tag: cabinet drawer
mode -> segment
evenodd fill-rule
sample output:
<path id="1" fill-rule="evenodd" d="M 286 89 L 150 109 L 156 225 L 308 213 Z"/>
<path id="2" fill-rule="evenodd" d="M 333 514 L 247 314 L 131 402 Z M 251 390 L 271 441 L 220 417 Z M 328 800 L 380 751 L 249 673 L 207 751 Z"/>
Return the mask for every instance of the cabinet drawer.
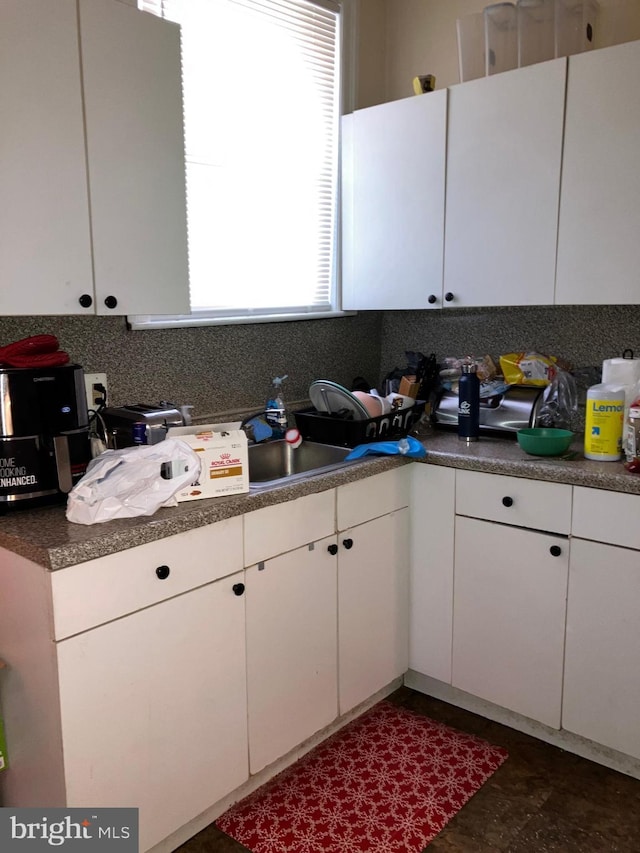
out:
<path id="1" fill-rule="evenodd" d="M 249 566 L 333 534 L 335 530 L 335 489 L 310 495 L 288 502 L 256 510 L 245 515 L 244 520 L 245 548 L 245 566 Z"/>
<path id="2" fill-rule="evenodd" d="M 236 517 L 51 573 L 54 626 L 54 638 L 58 640 L 88 629 L 238 571 L 242 569 L 242 517 Z M 169 575 L 162 579 L 155 571 L 159 566 L 168 567 Z"/>
<path id="3" fill-rule="evenodd" d="M 403 467 L 338 487 L 337 492 L 337 516 L 338 530 L 343 530 L 408 506 L 409 500 L 409 473 L 412 466 Z"/>
<path id="4" fill-rule="evenodd" d="M 572 487 L 568 485 L 471 471 L 456 471 L 456 514 L 523 527 L 569 535 L 571 522 Z"/>
<path id="5" fill-rule="evenodd" d="M 573 500 L 572 533 L 575 537 L 623 546 L 640 550 L 640 496 L 575 486 Z"/>

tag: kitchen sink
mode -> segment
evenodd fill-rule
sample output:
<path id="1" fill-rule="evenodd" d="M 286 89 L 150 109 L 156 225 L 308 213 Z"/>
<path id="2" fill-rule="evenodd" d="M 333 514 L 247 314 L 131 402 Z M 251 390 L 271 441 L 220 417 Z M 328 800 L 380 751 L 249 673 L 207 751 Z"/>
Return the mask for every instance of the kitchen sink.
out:
<path id="1" fill-rule="evenodd" d="M 250 489 L 267 488 L 288 483 L 343 467 L 352 463 L 344 461 L 351 449 L 303 440 L 301 445 L 295 449 L 284 440 L 275 440 L 248 446 Z"/>

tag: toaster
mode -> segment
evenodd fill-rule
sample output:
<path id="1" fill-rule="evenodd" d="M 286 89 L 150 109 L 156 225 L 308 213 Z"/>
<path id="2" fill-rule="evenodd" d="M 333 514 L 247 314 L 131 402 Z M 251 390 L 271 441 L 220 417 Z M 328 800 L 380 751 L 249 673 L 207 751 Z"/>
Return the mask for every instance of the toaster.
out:
<path id="1" fill-rule="evenodd" d="M 515 437 L 518 430 L 536 426 L 543 397 L 544 387 L 521 385 L 511 385 L 503 392 L 480 400 L 480 431 L 489 434 Z M 457 429 L 458 421 L 458 393 L 446 390 L 440 397 L 433 411 L 433 419 L 436 426 Z"/>
<path id="2" fill-rule="evenodd" d="M 105 427 L 105 438 L 107 446 L 111 449 L 118 449 L 139 444 L 147 444 L 152 445 L 164 440 L 169 429 L 175 427 L 184 425 L 184 418 L 179 410 L 167 403 L 160 403 L 156 405 L 138 404 L 119 407 L 107 407 L 100 413 Z"/>

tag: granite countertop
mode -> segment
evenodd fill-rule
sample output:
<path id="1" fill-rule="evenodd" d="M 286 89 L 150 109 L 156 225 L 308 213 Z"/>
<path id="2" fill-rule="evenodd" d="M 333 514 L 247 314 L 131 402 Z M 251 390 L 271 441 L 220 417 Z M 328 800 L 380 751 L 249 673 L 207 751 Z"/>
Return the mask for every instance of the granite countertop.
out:
<path id="1" fill-rule="evenodd" d="M 32 510 L 13 510 L 0 517 L 0 547 L 26 558 L 50 570 L 55 570 L 147 543 L 267 506 L 284 502 L 351 482 L 406 464 L 407 460 L 394 456 L 366 457 L 342 469 L 287 485 L 237 496 L 182 503 L 176 507 L 160 509 L 152 516 L 118 520 L 89 526 L 67 523 L 64 505 Z M 572 445 L 572 458 L 556 457 L 550 458 L 527 456 L 512 439 L 482 437 L 477 443 L 467 445 L 459 441 L 455 432 L 435 431 L 422 438 L 428 453 L 425 463 L 630 493 L 640 495 L 640 475 L 627 473 L 622 462 L 595 462 L 583 459 L 581 443 Z"/>

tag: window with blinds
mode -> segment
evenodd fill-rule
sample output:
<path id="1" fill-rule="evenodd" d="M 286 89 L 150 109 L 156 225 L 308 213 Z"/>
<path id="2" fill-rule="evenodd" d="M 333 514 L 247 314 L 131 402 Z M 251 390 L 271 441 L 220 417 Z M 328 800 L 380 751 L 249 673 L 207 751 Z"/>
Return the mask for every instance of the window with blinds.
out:
<path id="1" fill-rule="evenodd" d="M 341 4 L 329 0 L 138 0 L 138 7 L 181 24 L 188 213 L 191 316 L 171 318 L 131 317 L 133 327 L 326 316 L 337 311 L 338 151 L 340 105 Z"/>

